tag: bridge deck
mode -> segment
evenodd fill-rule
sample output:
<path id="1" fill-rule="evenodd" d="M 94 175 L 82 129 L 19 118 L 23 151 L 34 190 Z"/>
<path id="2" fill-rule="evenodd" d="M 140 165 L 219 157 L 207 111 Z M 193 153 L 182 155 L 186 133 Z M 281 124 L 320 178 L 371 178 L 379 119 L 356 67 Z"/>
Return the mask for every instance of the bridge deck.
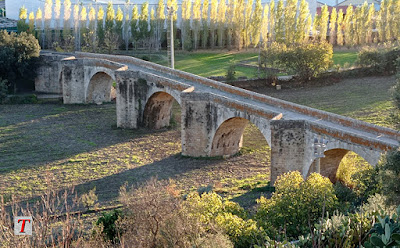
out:
<path id="1" fill-rule="evenodd" d="M 203 80 L 212 81 L 187 73 L 181 72 L 174 70 L 178 73 L 168 73 L 171 69 L 129 57 L 121 56 L 113 56 L 82 53 L 77 53 L 77 57 L 99 58 L 99 57 L 127 65 L 130 70 L 156 75 L 170 81 L 180 82 L 194 87 L 194 92 L 207 92 L 223 100 L 231 102 L 244 107 L 249 110 L 262 110 L 267 113 L 271 113 L 275 115 L 282 114 L 281 119 L 288 120 L 306 120 L 312 125 L 314 129 L 325 130 L 330 129 L 329 135 L 346 136 L 366 142 L 375 143 L 370 145 L 391 148 L 399 146 L 400 133 L 394 130 L 389 129 L 370 124 L 318 110 L 294 104 L 281 100 L 263 96 L 259 94 L 231 86 L 225 86 L 230 92 L 219 88 L 220 82 L 210 82 L 218 87 L 213 87 L 209 83 L 205 84 Z M 292 110 L 263 101 L 264 98 L 282 104 L 290 106 Z M 314 114 L 307 114 L 301 113 L 305 111 L 316 112 L 317 116 Z M 354 122 L 356 127 L 345 125 L 346 123 Z M 344 124 L 329 120 L 330 118 L 337 119 Z M 322 117 L 327 115 L 327 119 Z"/>

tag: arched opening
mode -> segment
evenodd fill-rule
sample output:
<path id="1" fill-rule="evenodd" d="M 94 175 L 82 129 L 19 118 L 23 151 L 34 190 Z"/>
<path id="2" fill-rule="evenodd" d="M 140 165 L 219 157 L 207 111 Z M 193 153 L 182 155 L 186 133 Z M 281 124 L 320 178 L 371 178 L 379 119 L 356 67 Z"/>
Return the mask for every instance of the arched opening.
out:
<path id="1" fill-rule="evenodd" d="M 242 147 L 247 148 L 244 150 L 252 151 L 267 150 L 268 154 L 270 151 L 269 146 L 264 136 L 261 132 L 256 125 L 252 124 L 246 119 L 238 117 L 234 117 L 227 120 L 222 123 L 218 128 L 213 138 L 211 150 L 211 156 L 231 156 L 236 154 L 240 151 Z"/>
<path id="2" fill-rule="evenodd" d="M 325 157 L 320 159 L 320 171 L 321 175 L 327 177 L 334 183 L 339 180 L 350 180 L 352 174 L 358 171 L 362 170 L 371 166 L 370 164 L 359 155 L 354 152 L 344 149 L 332 149 L 324 152 Z M 310 167 L 308 175 L 315 171 L 316 161 L 315 159 Z M 345 176 L 348 179 L 344 179 Z"/>
<path id="3" fill-rule="evenodd" d="M 148 128 L 153 129 L 159 129 L 180 123 L 180 118 L 178 119 L 173 113 L 172 109 L 176 109 L 179 108 L 179 105 L 173 96 L 165 92 L 156 92 L 150 97 L 145 106 L 143 114 L 143 125 Z"/>
<path id="4" fill-rule="evenodd" d="M 113 81 L 112 77 L 107 74 L 103 72 L 97 72 L 91 79 L 88 86 L 87 97 L 87 103 L 95 103 L 99 104 L 105 102 L 110 102 L 112 99 L 112 95 Z"/>

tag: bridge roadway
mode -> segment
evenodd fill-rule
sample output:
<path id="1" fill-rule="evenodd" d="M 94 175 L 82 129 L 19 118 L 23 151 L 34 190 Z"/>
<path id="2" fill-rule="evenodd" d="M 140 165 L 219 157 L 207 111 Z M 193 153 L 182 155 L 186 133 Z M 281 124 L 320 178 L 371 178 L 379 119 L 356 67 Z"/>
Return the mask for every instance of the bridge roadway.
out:
<path id="1" fill-rule="evenodd" d="M 223 100 L 246 106 L 248 110 L 260 111 L 273 116 L 277 119 L 288 120 L 305 120 L 315 127 L 329 128 L 331 130 L 337 130 L 338 133 L 344 133 L 346 137 L 354 137 L 366 141 L 373 141 L 376 145 L 385 150 L 399 146 L 400 136 L 400 132 L 391 129 L 378 126 L 353 119 L 303 106 L 235 87 L 219 82 L 169 68 L 152 63 L 126 56 L 121 56 L 105 55 L 85 53 L 75 53 L 76 58 L 93 58 L 104 59 L 123 64 L 128 66 L 129 70 L 136 71 L 156 76 L 167 81 L 194 88 L 193 92 L 207 92 L 214 95 Z"/>

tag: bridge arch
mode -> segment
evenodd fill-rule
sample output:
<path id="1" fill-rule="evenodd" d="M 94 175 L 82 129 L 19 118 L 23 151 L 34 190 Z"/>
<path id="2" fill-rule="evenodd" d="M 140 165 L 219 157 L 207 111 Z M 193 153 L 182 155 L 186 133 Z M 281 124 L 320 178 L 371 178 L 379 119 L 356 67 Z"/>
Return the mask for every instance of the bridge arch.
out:
<path id="1" fill-rule="evenodd" d="M 175 101 L 179 103 L 178 99 L 177 99 L 171 94 L 164 91 L 154 91 L 148 98 L 145 105 L 143 109 L 143 125 L 148 128 L 153 129 L 159 129 L 170 126 L 170 120 L 171 122 L 173 104 Z"/>
<path id="2" fill-rule="evenodd" d="M 219 124 L 217 129 L 212 137 L 211 145 L 211 149 L 210 156 L 230 156 L 235 154 L 239 152 L 243 144 L 243 135 L 246 127 L 251 121 L 245 118 L 241 117 L 232 117 L 222 121 Z M 255 123 L 254 124 L 262 134 L 269 147 L 268 136 L 264 134 L 269 132 Z"/>
<path id="3" fill-rule="evenodd" d="M 115 77 L 111 74 L 108 73 L 104 71 L 99 71 L 92 74 L 94 75 L 91 76 L 87 86 L 86 97 L 86 102 L 89 103 L 95 103 L 110 102 L 112 99 L 112 93 L 113 85 L 112 85 L 115 80 Z"/>
<path id="4" fill-rule="evenodd" d="M 337 179 L 336 176 L 339 166 L 344 157 L 350 152 L 353 152 L 362 158 L 372 166 L 375 166 L 378 162 L 381 156 L 381 152 L 370 150 L 363 149 L 358 147 L 352 147 L 352 148 L 340 146 L 340 147 L 329 146 L 329 143 L 327 146 L 328 149 L 324 152 L 324 157 L 320 159 L 320 171 L 321 175 L 329 178 L 332 182 L 336 182 Z M 314 171 L 315 167 L 316 159 L 314 159 L 310 165 L 308 171 L 308 175 Z"/>

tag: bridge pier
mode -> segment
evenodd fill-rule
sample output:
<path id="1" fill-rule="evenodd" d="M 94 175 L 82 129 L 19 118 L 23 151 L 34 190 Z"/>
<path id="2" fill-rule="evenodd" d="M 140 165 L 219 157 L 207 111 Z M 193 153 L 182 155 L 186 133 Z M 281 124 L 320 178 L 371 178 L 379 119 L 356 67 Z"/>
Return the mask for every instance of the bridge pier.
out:
<path id="1" fill-rule="evenodd" d="M 116 100 L 117 122 L 117 127 L 130 129 L 134 129 L 138 127 L 139 108 L 140 100 L 135 97 L 135 85 L 138 79 L 137 76 L 137 72 L 127 71 L 117 73 L 116 77 L 117 81 L 117 96 Z"/>
<path id="2" fill-rule="evenodd" d="M 182 109 L 181 122 L 182 128 L 181 132 L 182 146 L 182 155 L 194 157 L 206 157 L 210 156 L 211 151 L 212 135 L 215 131 L 216 122 L 214 121 L 216 113 L 213 109 L 210 99 L 210 95 L 208 93 L 182 92 L 181 95 Z"/>
<path id="3" fill-rule="evenodd" d="M 308 175 L 308 165 L 311 164 L 314 158 L 313 149 L 313 140 L 309 130 L 309 124 L 303 120 L 273 120 L 271 123 L 271 185 L 275 182 L 278 176 L 290 171 L 294 171 L 296 170 L 301 172 L 304 178 Z"/>

